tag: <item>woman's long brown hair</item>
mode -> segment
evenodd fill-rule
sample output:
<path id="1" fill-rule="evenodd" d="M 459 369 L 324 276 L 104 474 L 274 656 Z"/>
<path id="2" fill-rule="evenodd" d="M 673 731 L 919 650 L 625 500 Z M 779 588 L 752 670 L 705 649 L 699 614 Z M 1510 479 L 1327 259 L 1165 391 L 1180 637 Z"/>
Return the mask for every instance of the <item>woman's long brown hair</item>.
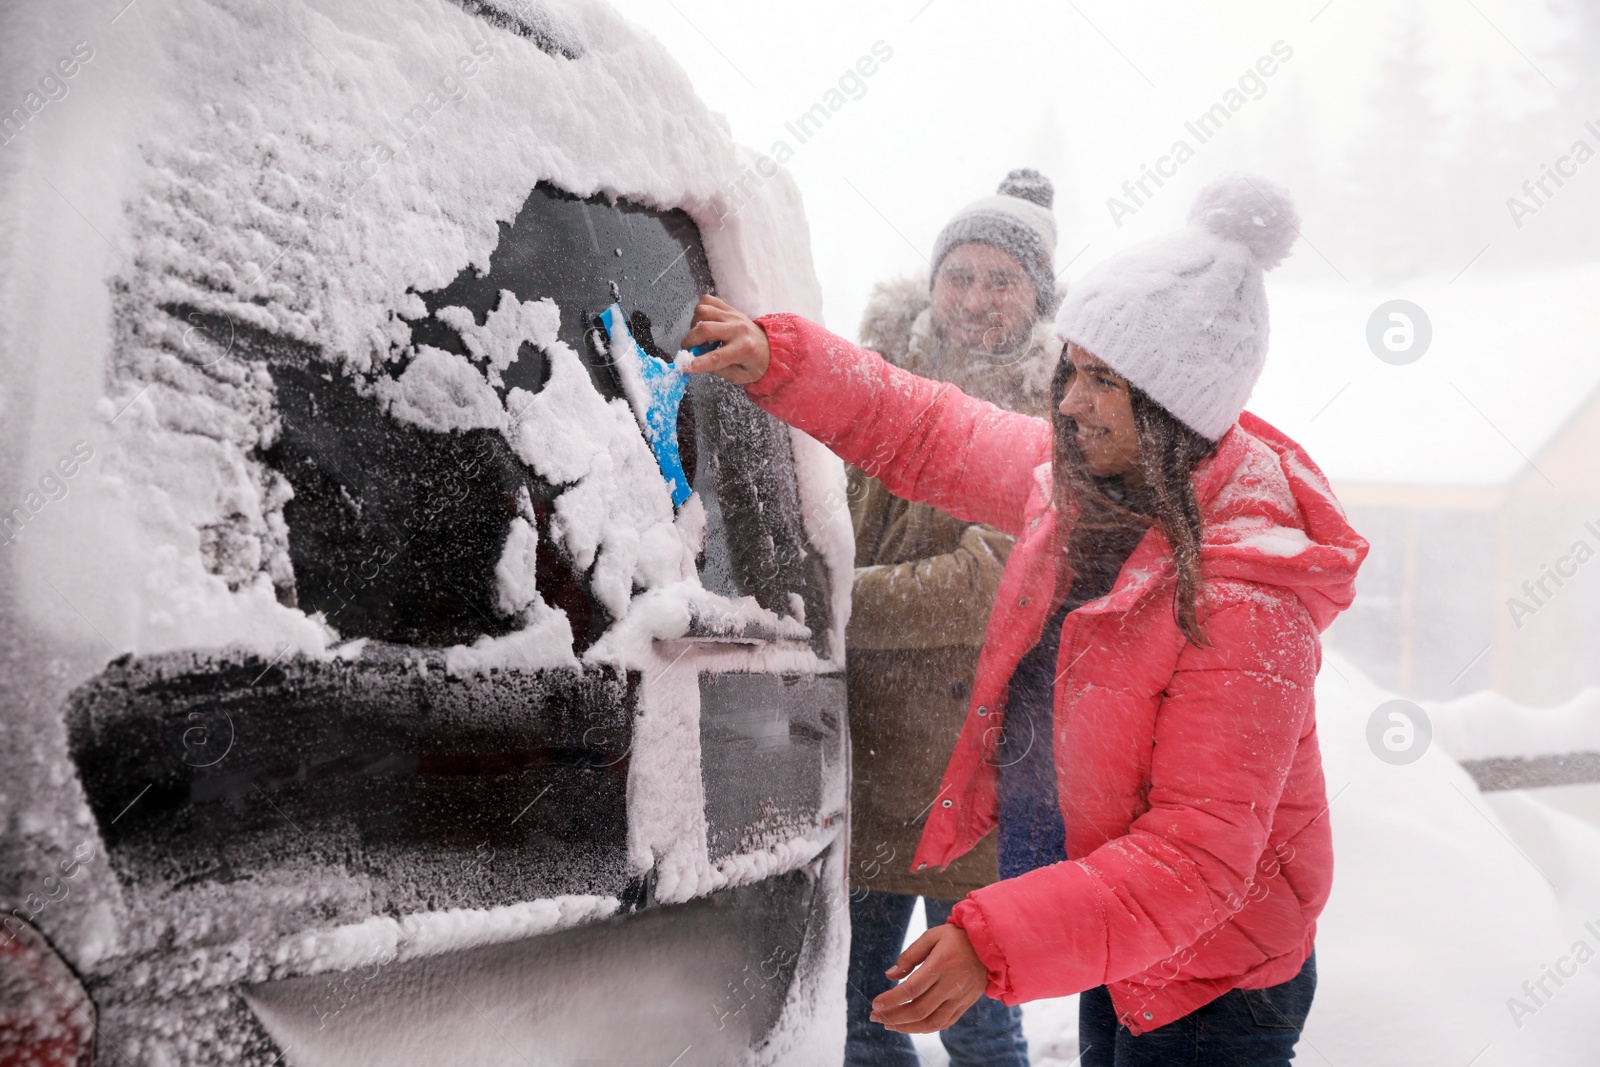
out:
<path id="1" fill-rule="evenodd" d="M 1144 487 L 1127 492 L 1122 503 L 1112 499 L 1091 475 L 1075 439 L 1075 421 L 1058 410 L 1074 368 L 1064 351 L 1053 380 L 1053 502 L 1060 514 L 1069 506 L 1076 513 L 1067 544 L 1068 564 L 1074 574 L 1087 574 L 1097 563 L 1096 541 L 1116 532 L 1158 524 L 1173 553 L 1177 581 L 1173 609 L 1178 628 L 1190 642 L 1202 647 L 1209 644 L 1199 615 L 1204 593 L 1200 567 L 1201 518 L 1192 480 L 1193 469 L 1216 449 L 1216 444 L 1184 424 L 1130 382 L 1127 386 L 1140 452 L 1138 463 L 1145 477 Z"/>

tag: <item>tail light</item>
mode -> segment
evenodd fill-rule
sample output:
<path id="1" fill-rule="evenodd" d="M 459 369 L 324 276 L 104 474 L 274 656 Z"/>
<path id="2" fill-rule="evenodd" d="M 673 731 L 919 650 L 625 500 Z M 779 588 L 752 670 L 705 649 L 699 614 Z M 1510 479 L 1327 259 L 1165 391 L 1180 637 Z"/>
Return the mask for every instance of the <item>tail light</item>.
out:
<path id="1" fill-rule="evenodd" d="M 0 922 L 0 1067 L 90 1067 L 95 1029 L 93 1005 L 76 976 L 39 932 L 13 915 Z"/>

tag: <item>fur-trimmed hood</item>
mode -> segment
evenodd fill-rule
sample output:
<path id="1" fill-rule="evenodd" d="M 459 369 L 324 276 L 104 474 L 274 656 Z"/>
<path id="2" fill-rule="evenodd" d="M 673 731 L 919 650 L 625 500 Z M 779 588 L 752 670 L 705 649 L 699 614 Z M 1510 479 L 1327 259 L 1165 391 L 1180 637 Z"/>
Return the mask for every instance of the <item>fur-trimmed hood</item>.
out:
<path id="1" fill-rule="evenodd" d="M 877 351 L 892 363 L 923 376 L 949 382 L 971 395 L 1026 414 L 1043 415 L 1048 414 L 1050 384 L 1062 347 L 1053 330 L 1053 313 L 1067 291 L 1059 286 L 1049 309 L 1034 325 L 1029 343 L 1020 353 L 1002 357 L 956 351 L 939 351 L 932 332 L 931 313 L 932 302 L 926 273 L 898 277 L 875 285 L 864 310 L 859 332 L 862 346 Z"/>

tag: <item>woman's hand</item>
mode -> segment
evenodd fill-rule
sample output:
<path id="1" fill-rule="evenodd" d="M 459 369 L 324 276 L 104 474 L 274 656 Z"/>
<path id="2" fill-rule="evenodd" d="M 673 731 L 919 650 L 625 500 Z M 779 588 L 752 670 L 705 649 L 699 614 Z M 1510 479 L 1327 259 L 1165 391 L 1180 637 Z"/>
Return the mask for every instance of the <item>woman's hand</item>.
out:
<path id="1" fill-rule="evenodd" d="M 696 308 L 691 328 L 680 344 L 685 349 L 712 342 L 721 342 L 721 347 L 695 359 L 684 369 L 691 374 L 712 373 L 739 385 L 754 383 L 764 376 L 770 364 L 771 353 L 765 331 L 747 316 L 715 296 L 707 295 L 702 297 Z"/>
<path id="2" fill-rule="evenodd" d="M 900 982 L 874 1000 L 871 1019 L 894 1031 L 905 1033 L 926 1033 L 946 1029 L 958 1020 L 984 993 L 988 983 L 987 969 L 974 951 L 963 929 L 947 924 L 929 930 L 916 940 L 885 974 Z"/>

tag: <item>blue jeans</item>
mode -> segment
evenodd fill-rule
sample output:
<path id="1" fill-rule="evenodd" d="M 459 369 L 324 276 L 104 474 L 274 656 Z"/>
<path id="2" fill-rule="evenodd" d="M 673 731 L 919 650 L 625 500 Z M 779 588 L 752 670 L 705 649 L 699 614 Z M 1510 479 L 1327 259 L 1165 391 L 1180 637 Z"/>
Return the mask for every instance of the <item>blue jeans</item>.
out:
<path id="1" fill-rule="evenodd" d="M 869 1018 L 873 999 L 893 985 L 884 974 L 900 954 L 918 896 L 854 889 L 850 890 L 851 946 L 848 974 L 846 1067 L 920 1067 L 910 1036 L 888 1030 Z M 1022 1032 L 1020 1007 L 1010 1007 L 984 996 L 940 1036 L 953 1067 L 1028 1067 L 1027 1046 Z M 955 902 L 922 898 L 929 928 L 945 924 Z"/>
<path id="2" fill-rule="evenodd" d="M 1103 986 L 1081 993 L 1079 1007 L 1080 1067 L 1283 1067 L 1289 1063 L 1306 1021 L 1317 983 L 1314 952 L 1296 977 L 1279 985 L 1256 990 L 1235 989 L 1181 1018 L 1137 1037 L 1118 1022 L 1108 990 Z"/>

